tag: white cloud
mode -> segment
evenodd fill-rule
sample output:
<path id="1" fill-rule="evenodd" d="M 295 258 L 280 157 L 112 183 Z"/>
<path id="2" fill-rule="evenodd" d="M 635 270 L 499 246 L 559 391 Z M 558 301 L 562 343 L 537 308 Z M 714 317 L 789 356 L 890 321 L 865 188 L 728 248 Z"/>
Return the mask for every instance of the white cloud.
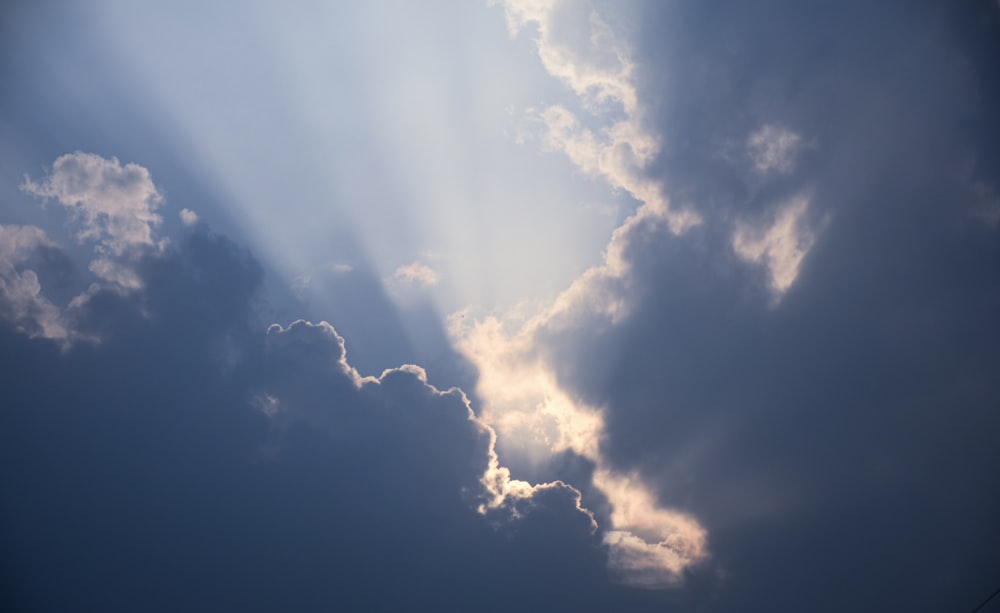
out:
<path id="1" fill-rule="evenodd" d="M 733 235 L 732 246 L 737 255 L 746 261 L 764 264 L 769 272 L 771 287 L 780 297 L 797 279 L 802 262 L 815 240 L 814 234 L 805 226 L 804 216 L 809 206 L 810 198 L 805 195 L 800 195 L 781 205 L 771 225 L 761 228 L 740 223 Z"/>
<path id="2" fill-rule="evenodd" d="M 409 264 L 400 266 L 393 272 L 393 279 L 417 285 L 429 286 L 436 285 L 439 281 L 439 275 L 434 269 L 420 262 L 413 262 Z"/>
<path id="3" fill-rule="evenodd" d="M 746 151 L 756 170 L 762 174 L 776 173 L 783 174 L 791 172 L 794 168 L 802 140 L 799 135 L 785 128 L 769 124 L 766 124 L 748 137 L 746 145 Z"/>
<path id="4" fill-rule="evenodd" d="M 154 245 L 152 228 L 162 220 L 154 211 L 164 199 L 153 184 L 148 169 L 133 163 L 123 165 L 114 157 L 109 159 L 90 153 L 76 152 L 61 156 L 54 162 L 50 173 L 38 183 L 26 176 L 21 188 L 24 192 L 46 200 L 53 199 L 74 212 L 81 225 L 78 239 L 96 241 L 98 251 L 118 255 L 137 247 Z"/>
<path id="5" fill-rule="evenodd" d="M 166 238 L 155 243 L 153 227 L 162 220 L 153 210 L 162 203 L 162 197 L 153 184 L 148 170 L 134 163 L 122 165 L 116 158 L 107 159 L 92 153 L 75 152 L 56 159 L 49 174 L 37 183 L 27 176 L 21 186 L 22 191 L 45 201 L 54 200 L 65 207 L 79 226 L 77 237 L 82 241 L 94 241 L 97 255 L 86 267 L 99 281 L 71 300 L 65 309 L 51 303 L 42 293 L 42 287 L 36 271 L 17 268 L 36 250 L 43 247 L 58 248 L 38 227 L 0 226 L 0 289 L 3 295 L 4 316 L 14 321 L 19 329 L 26 334 L 56 339 L 69 343 L 79 339 L 96 340 L 76 330 L 68 313 L 85 305 L 96 292 L 106 289 L 124 293 L 141 289 L 142 281 L 134 267 L 138 258 L 149 251 L 144 248 L 162 249 L 167 243 Z M 186 209 L 180 213 L 185 223 L 196 214 Z"/>
<path id="6" fill-rule="evenodd" d="M 199 220 L 199 216 L 193 211 L 187 208 L 183 208 L 179 213 L 179 217 L 184 225 L 188 226 L 192 226 L 196 224 Z"/>

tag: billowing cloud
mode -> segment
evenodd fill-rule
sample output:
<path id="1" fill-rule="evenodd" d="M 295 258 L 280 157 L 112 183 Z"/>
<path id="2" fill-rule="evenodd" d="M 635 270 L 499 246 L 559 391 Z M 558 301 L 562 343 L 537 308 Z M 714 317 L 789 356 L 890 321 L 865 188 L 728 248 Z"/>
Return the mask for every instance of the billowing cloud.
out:
<path id="1" fill-rule="evenodd" d="M 36 271 L 29 269 L 21 270 L 16 266 L 38 252 L 47 251 L 59 252 L 59 246 L 39 228 L 30 226 L 1 228 L 0 275 L 7 297 L 7 318 L 20 322 L 20 328 L 31 335 L 60 340 L 66 344 L 82 339 L 99 340 L 95 335 L 82 333 L 77 327 L 77 311 L 93 296 L 107 289 L 127 294 L 142 288 L 143 281 L 136 265 L 149 252 L 164 249 L 169 242 L 155 242 L 153 227 L 162 220 L 154 211 L 164 199 L 156 189 L 146 168 L 133 163 L 122 166 L 116 158 L 104 158 L 95 154 L 76 152 L 56 159 L 48 176 L 37 183 L 25 177 L 20 190 L 44 201 L 55 200 L 68 209 L 79 240 L 95 242 L 96 257 L 86 266 L 96 280 L 62 307 L 53 303 L 46 297 Z M 181 220 L 190 219 L 191 211 L 182 209 Z"/>

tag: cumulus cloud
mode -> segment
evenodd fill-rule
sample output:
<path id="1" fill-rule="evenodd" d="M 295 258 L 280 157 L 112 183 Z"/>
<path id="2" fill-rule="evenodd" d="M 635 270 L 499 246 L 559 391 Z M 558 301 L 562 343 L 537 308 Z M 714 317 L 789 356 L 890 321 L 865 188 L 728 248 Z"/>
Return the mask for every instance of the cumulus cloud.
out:
<path id="1" fill-rule="evenodd" d="M 794 168 L 797 155 L 802 143 L 799 135 L 785 128 L 770 124 L 766 124 L 749 136 L 746 143 L 746 152 L 753 163 L 756 171 L 762 174 L 774 173 L 783 174 L 791 172 Z"/>
<path id="2" fill-rule="evenodd" d="M 164 199 L 154 185 L 147 169 L 134 163 L 122 164 L 114 157 L 108 159 L 92 153 L 77 152 L 57 157 L 48 175 L 38 182 L 26 177 L 20 188 L 25 192 L 45 200 L 54 200 L 74 212 L 80 224 L 79 239 L 97 242 L 98 251 L 118 255 L 136 247 L 153 245 L 153 228 L 162 220 L 155 212 Z"/>
<path id="3" fill-rule="evenodd" d="M 425 286 L 431 286 L 436 285 L 439 281 L 439 275 L 434 269 L 427 265 L 416 261 L 409 264 L 399 266 L 394 272 L 392 278 L 395 280 L 416 285 Z"/>
<path id="4" fill-rule="evenodd" d="M 61 341 L 64 345 L 79 340 L 98 340 L 91 334 L 85 334 L 76 328 L 76 312 L 93 296 L 108 289 L 125 294 L 142 289 L 142 276 L 137 269 L 143 258 L 163 251 L 170 241 L 157 241 L 153 229 L 162 219 L 153 211 L 162 204 L 163 198 L 154 185 L 148 169 L 133 163 L 123 165 L 115 158 L 106 158 L 90 153 L 76 152 L 57 157 L 48 176 L 36 182 L 26 176 L 20 190 L 45 202 L 54 200 L 66 208 L 77 231 L 78 240 L 95 242 L 96 257 L 85 267 L 94 275 L 95 282 L 61 308 L 45 297 L 38 273 L 31 269 L 21 270 L 19 265 L 36 253 L 46 250 L 59 252 L 59 246 L 40 229 L 29 226 L 0 226 L 0 280 L 5 286 L 7 318 L 19 321 L 20 329 L 31 336 L 40 336 Z M 185 224 L 195 223 L 198 216 L 186 208 L 179 213 Z"/>

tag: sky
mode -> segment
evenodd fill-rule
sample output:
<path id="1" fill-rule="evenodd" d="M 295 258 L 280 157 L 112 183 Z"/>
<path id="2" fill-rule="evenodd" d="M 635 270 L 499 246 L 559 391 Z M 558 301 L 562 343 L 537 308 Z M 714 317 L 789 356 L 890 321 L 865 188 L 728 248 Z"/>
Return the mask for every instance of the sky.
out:
<path id="1" fill-rule="evenodd" d="M 994 0 L 869 2 L 576 0 L 174 3 L 45 0 L 5 3 L 0 12 L 0 255 L 0 600 L 5 610 L 716 611 L 971 611 L 1000 585 L 1000 106 L 1000 4 Z"/>

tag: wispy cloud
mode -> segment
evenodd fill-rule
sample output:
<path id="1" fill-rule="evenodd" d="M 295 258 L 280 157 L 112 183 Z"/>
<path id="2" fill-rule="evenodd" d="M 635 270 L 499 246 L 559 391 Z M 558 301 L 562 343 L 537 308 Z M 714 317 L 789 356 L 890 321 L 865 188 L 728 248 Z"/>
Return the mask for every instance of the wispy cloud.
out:
<path id="1" fill-rule="evenodd" d="M 187 208 L 183 208 L 179 213 L 179 217 L 184 225 L 189 226 L 193 226 L 199 221 L 199 217 L 197 213 Z"/>
<path id="2" fill-rule="evenodd" d="M 29 336 L 63 340 L 69 336 L 68 326 L 59 308 L 45 297 L 36 271 L 22 266 L 39 248 L 57 248 L 56 243 L 49 238 L 42 229 L 32 226 L 0 225 L 0 317 L 14 325 L 17 329 Z"/>
<path id="3" fill-rule="evenodd" d="M 732 243 L 734 251 L 744 260 L 765 265 L 768 271 L 771 287 L 779 297 L 787 291 L 797 279 L 802 262 L 815 240 L 815 236 L 806 225 L 805 215 L 809 208 L 810 198 L 805 195 L 799 195 L 778 207 L 773 222 L 762 227 L 756 227 L 746 224 L 739 225 L 733 236 Z"/>
<path id="4" fill-rule="evenodd" d="M 672 208 L 661 184 L 645 176 L 644 169 L 660 151 L 660 140 L 644 126 L 644 110 L 639 105 L 635 82 L 635 66 L 630 48 L 596 10 L 588 11 L 559 1 L 513 0 L 503 3 L 510 32 L 516 34 L 531 24 L 537 29 L 536 46 L 539 57 L 547 71 L 567 85 L 577 94 L 591 115 L 605 125 L 597 130 L 586 127 L 572 111 L 558 104 L 529 112 L 528 116 L 542 125 L 541 141 L 547 148 L 563 152 L 583 173 L 604 178 L 612 187 L 625 190 L 642 204 L 632 219 L 638 220 L 654 217 L 665 219 L 673 233 L 680 234 L 703 221 L 694 210 Z M 613 242 L 609 248 L 610 260 L 621 246 Z"/>
<path id="5" fill-rule="evenodd" d="M 784 174 L 791 172 L 794 168 L 802 142 L 801 136 L 785 128 L 767 123 L 749 136 L 746 143 L 746 151 L 757 172 L 763 174 L 775 173 Z"/>
<path id="6" fill-rule="evenodd" d="M 437 284 L 440 280 L 439 275 L 434 269 L 425 264 L 416 261 L 409 264 L 399 266 L 394 272 L 392 276 L 394 280 L 421 286 L 432 286 Z"/>

